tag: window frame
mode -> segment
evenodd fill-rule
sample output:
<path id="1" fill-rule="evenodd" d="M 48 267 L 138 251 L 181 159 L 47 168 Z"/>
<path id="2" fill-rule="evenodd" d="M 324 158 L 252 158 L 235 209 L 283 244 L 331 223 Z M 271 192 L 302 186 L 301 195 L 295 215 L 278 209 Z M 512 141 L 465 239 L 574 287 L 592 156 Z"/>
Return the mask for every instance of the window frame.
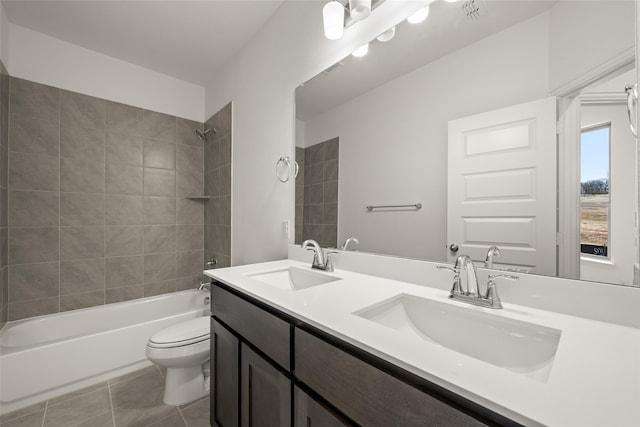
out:
<path id="1" fill-rule="evenodd" d="M 604 122 L 586 126 L 580 129 L 580 152 L 579 171 L 582 172 L 582 134 L 595 131 L 602 129 L 608 129 L 607 135 L 608 137 L 607 145 L 608 151 L 608 189 L 606 202 L 586 202 L 582 201 L 582 191 L 580 191 L 579 203 L 580 213 L 579 237 L 582 233 L 582 211 L 583 207 L 607 207 L 607 256 L 584 253 L 581 248 L 582 240 L 580 237 L 580 243 L 579 254 L 582 259 L 592 261 L 607 262 L 611 262 L 612 258 L 611 223 L 611 194 L 612 190 L 611 173 L 611 129 L 612 125 L 611 121 Z M 582 179 L 579 175 L 579 183 L 582 184 Z"/>

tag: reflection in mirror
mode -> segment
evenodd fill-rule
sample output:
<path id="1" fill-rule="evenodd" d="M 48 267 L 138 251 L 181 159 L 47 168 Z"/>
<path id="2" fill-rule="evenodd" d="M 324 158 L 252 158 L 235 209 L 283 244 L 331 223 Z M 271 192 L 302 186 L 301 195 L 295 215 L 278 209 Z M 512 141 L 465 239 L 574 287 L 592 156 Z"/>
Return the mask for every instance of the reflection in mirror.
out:
<path id="1" fill-rule="evenodd" d="M 317 241 L 321 246 L 337 248 L 337 211 L 339 176 L 338 170 L 339 156 L 339 138 L 334 138 L 306 148 L 296 147 L 296 158 L 300 167 L 299 173 L 296 179 L 296 226 L 295 243 L 301 244 L 305 240 L 311 239 Z"/>
<path id="2" fill-rule="evenodd" d="M 635 251 L 634 222 L 636 150 L 634 138 L 629 129 L 626 98 L 619 89 L 633 80 L 634 70 L 600 84 L 595 84 L 585 89 L 580 98 L 580 279 L 593 280 L 628 285 L 633 284 L 633 270 Z"/>
<path id="3" fill-rule="evenodd" d="M 321 218 L 320 210 L 302 190 L 296 192 L 296 238 L 313 238 L 334 247 L 353 235 L 359 240 L 356 250 L 443 262 L 463 253 L 483 262 L 490 245 L 498 245 L 502 256 L 494 258 L 495 267 L 555 276 L 562 269 L 557 260 L 568 256 L 580 260 L 580 273 L 564 276 L 631 285 L 632 265 L 637 262 L 633 245 L 630 249 L 616 233 L 635 236 L 634 225 L 626 222 L 634 213 L 634 167 L 614 165 L 615 145 L 626 145 L 624 158 L 635 159 L 635 145 L 627 126 L 614 132 L 613 118 L 591 118 L 592 98 L 625 100 L 624 86 L 635 82 L 633 70 L 635 46 L 634 1 L 559 1 L 483 0 L 477 18 L 469 20 L 461 9 L 462 3 L 433 2 L 428 20 L 416 25 L 404 23 L 396 27 L 395 38 L 385 43 L 373 40 L 365 57 L 348 57 L 299 87 L 296 92 L 296 141 L 298 162 L 302 152 L 327 141 L 339 138 L 337 230 L 335 242 L 316 228 L 316 238 L 304 233 L 304 217 Z M 582 104 L 583 123 L 576 119 L 574 133 L 610 122 L 610 204 L 602 205 L 603 193 L 589 195 L 591 204 L 579 205 L 582 178 L 555 151 L 556 116 L 562 121 L 566 110 L 557 107 L 551 95 L 570 100 L 580 95 L 588 105 Z M 582 227 L 579 213 L 569 222 L 578 237 L 583 229 L 608 223 L 607 257 L 580 252 L 582 247 L 602 252 L 603 239 L 566 244 L 555 242 L 566 230 L 557 228 L 566 215 L 563 200 L 571 195 L 575 208 L 589 224 Z M 539 102 L 555 109 L 544 113 L 545 126 L 528 114 L 516 119 L 508 114 Z M 398 209 L 367 211 L 366 206 L 422 203 L 422 209 Z M 458 187 L 462 212 L 450 208 L 453 183 Z M 476 120 L 499 114 L 489 135 L 487 123 Z M 615 275 L 604 267 L 616 264 L 625 274 Z M 450 132 L 456 123 L 465 123 L 457 138 Z M 451 148 L 459 144 L 461 159 L 451 158 Z M 543 141 L 552 151 L 541 154 L 536 151 Z M 580 151 L 577 147 L 570 162 L 580 163 Z M 629 206 L 617 205 L 616 192 Z M 618 169 L 633 174 L 615 178 Z M 449 173 L 458 168 L 457 185 Z M 625 216 L 625 220 L 613 216 L 616 212 Z M 568 136 L 560 133 L 559 144 Z M 562 175 L 572 170 L 570 180 Z M 541 138 L 543 130 L 551 136 Z"/>

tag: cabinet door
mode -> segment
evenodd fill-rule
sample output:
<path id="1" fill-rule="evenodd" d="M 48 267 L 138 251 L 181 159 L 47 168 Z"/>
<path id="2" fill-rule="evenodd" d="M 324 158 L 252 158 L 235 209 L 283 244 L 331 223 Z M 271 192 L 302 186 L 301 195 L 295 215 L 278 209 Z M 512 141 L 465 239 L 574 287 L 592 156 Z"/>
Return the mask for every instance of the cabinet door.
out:
<path id="1" fill-rule="evenodd" d="M 295 332 L 295 361 L 297 378 L 358 424 L 369 427 L 387 427 L 392 426 L 413 427 L 436 426 L 478 427 L 487 425 L 450 405 L 427 394 L 317 337 L 296 327 Z"/>
<path id="2" fill-rule="evenodd" d="M 344 423 L 328 410 L 326 409 L 304 392 L 296 386 L 294 389 L 294 427 L 344 427 L 352 424 Z"/>
<path id="3" fill-rule="evenodd" d="M 241 349 L 241 425 L 245 427 L 284 427 L 291 426 L 291 381 L 260 356 L 243 343 Z"/>
<path id="4" fill-rule="evenodd" d="M 212 318 L 211 335 L 211 393 L 211 425 L 221 427 L 239 427 L 239 362 L 240 346 L 239 341 L 233 334 Z"/>
<path id="5" fill-rule="evenodd" d="M 248 301 L 220 287 L 220 285 L 214 285 L 212 289 L 212 309 L 215 316 L 239 334 L 245 341 L 249 342 L 275 362 L 290 372 L 291 351 L 290 340 L 291 334 L 290 323 L 268 312 Z"/>

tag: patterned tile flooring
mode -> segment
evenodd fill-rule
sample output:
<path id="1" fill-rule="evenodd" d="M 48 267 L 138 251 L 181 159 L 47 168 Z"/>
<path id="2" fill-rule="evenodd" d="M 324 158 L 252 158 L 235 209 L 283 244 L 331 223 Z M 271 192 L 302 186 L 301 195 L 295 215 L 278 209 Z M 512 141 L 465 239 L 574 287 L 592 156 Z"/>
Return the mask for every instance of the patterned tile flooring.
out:
<path id="1" fill-rule="evenodd" d="M 0 416 L 0 426 L 5 427 L 167 427 L 209 427 L 209 398 L 207 397 L 187 405 L 176 407 L 163 404 L 164 380 L 163 372 L 155 365 L 102 383 L 15 411 Z"/>

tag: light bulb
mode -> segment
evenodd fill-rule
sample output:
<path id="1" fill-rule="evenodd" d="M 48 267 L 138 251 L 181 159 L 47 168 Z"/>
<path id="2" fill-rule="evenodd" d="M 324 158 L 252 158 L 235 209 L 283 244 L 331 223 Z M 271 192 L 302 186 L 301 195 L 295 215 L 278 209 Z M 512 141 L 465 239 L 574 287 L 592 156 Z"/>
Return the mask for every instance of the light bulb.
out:
<path id="1" fill-rule="evenodd" d="M 324 34 L 327 39 L 334 40 L 341 38 L 344 30 L 344 8 L 342 4 L 337 1 L 329 1 L 323 8 L 323 14 Z"/>
<path id="2" fill-rule="evenodd" d="M 422 22 L 427 18 L 429 14 L 429 10 L 430 6 L 428 5 L 423 8 L 420 9 L 407 18 L 408 23 L 416 24 Z"/>
<path id="3" fill-rule="evenodd" d="M 359 21 L 364 19 L 368 17 L 371 11 L 371 0 L 349 0 L 349 9 L 351 18 L 355 21 Z"/>
<path id="4" fill-rule="evenodd" d="M 389 41 L 393 39 L 395 35 L 396 27 L 394 26 L 389 29 L 381 34 L 377 37 L 377 40 L 381 42 L 385 42 Z"/>
<path id="5" fill-rule="evenodd" d="M 356 57 L 360 57 L 365 56 L 368 52 L 368 50 L 369 44 L 367 43 L 358 48 L 354 51 L 352 53 L 353 56 Z"/>

